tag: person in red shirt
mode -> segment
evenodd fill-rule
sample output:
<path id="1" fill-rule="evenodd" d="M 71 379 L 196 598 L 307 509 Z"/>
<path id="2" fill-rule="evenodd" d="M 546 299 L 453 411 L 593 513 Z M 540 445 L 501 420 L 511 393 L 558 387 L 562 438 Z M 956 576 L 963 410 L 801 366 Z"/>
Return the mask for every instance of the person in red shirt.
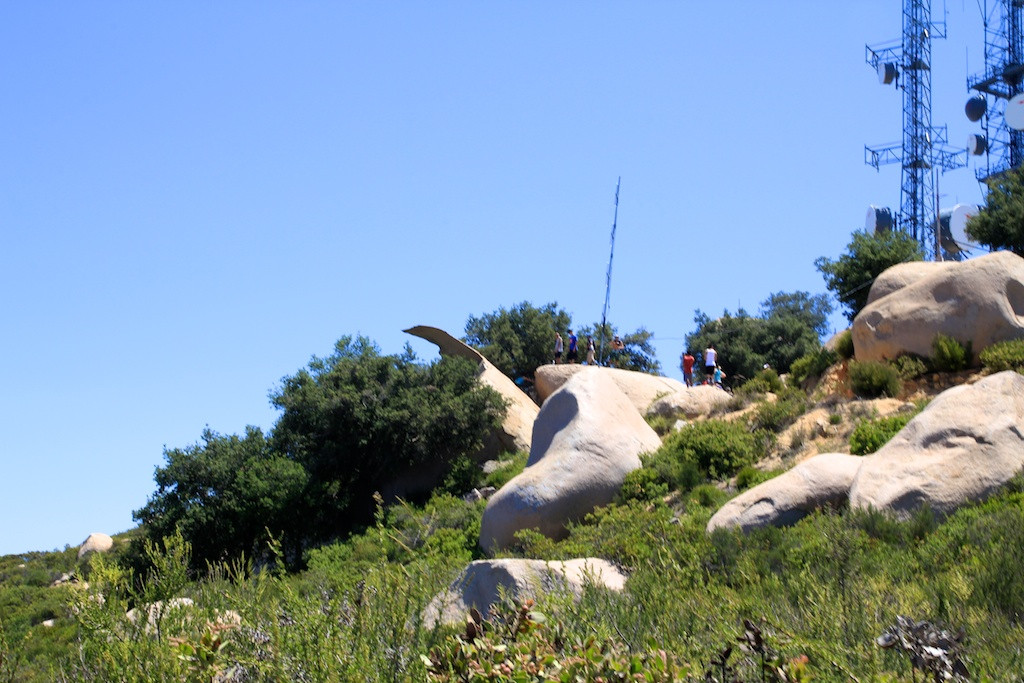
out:
<path id="1" fill-rule="evenodd" d="M 683 364 L 684 380 L 687 387 L 693 387 L 693 369 L 695 362 L 695 358 L 688 349 L 683 356 Z"/>

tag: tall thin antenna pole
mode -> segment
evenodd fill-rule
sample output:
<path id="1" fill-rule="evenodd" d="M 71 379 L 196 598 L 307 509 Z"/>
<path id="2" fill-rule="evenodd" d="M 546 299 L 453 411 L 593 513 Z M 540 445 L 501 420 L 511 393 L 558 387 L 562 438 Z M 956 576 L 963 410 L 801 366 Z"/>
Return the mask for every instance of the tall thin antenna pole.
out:
<path id="1" fill-rule="evenodd" d="M 619 191 L 622 177 L 618 177 L 615 195 L 615 203 L 613 223 L 610 242 L 610 255 L 606 278 L 606 292 L 602 316 L 599 343 L 600 353 L 599 360 L 599 364 L 603 365 L 604 357 L 603 353 L 604 349 L 604 336 L 610 299 L 610 291 L 614 250 L 615 236 L 617 224 L 617 215 L 619 200 Z"/>

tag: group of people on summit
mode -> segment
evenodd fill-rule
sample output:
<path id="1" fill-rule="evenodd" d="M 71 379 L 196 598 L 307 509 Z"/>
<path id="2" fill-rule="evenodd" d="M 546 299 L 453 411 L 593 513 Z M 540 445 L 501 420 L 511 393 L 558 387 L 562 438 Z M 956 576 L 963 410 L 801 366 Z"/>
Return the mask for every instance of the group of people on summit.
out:
<path id="1" fill-rule="evenodd" d="M 567 332 L 569 344 L 565 362 L 574 363 L 578 362 L 578 338 L 570 328 Z M 588 335 L 586 339 L 587 344 L 586 349 L 586 365 L 596 365 L 595 355 L 596 353 L 596 347 L 592 337 Z M 561 364 L 564 350 L 564 344 L 563 339 L 557 331 L 555 336 L 554 361 L 555 364 Z M 617 334 L 612 341 L 612 348 L 616 351 L 622 351 L 626 347 Z"/>
<path id="2" fill-rule="evenodd" d="M 704 350 L 703 357 L 705 370 L 703 383 L 723 388 L 722 380 L 726 376 L 718 363 L 719 355 L 713 344 L 709 344 L 708 348 Z M 578 362 L 578 338 L 570 328 L 567 332 L 568 340 L 568 350 L 566 354 L 563 339 L 559 332 L 555 333 L 554 364 L 562 364 L 563 352 L 567 362 L 571 364 Z M 684 381 L 687 387 L 694 386 L 693 371 L 697 360 L 688 349 L 683 356 Z M 595 365 L 595 345 L 592 337 L 586 336 L 586 365 Z M 621 351 L 625 350 L 625 345 L 617 334 L 612 341 L 612 351 Z"/>
<path id="3" fill-rule="evenodd" d="M 722 381 L 726 375 L 722 370 L 718 362 L 719 355 L 713 344 L 709 344 L 703 355 L 705 372 L 704 375 L 704 384 L 710 384 L 719 388 L 723 388 Z M 684 379 L 686 386 L 690 387 L 694 386 L 694 381 L 693 372 L 696 361 L 690 350 L 687 350 L 683 357 L 683 363 Z"/>

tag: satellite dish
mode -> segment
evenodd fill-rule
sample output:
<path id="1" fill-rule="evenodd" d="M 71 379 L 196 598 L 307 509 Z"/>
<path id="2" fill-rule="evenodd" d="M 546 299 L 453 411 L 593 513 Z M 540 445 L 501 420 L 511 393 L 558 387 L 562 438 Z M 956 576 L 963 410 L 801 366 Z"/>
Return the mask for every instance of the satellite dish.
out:
<path id="1" fill-rule="evenodd" d="M 983 95 L 975 95 L 968 100 L 965 106 L 965 112 L 968 119 L 973 122 L 977 122 L 985 115 L 987 108 L 987 103 Z"/>
<path id="2" fill-rule="evenodd" d="M 865 224 L 866 230 L 870 233 L 885 233 L 892 229 L 893 223 L 892 210 L 887 207 L 879 207 L 872 205 L 868 208 Z"/>
<path id="3" fill-rule="evenodd" d="M 968 221 L 980 211 L 980 207 L 976 205 L 964 204 L 957 204 L 952 208 L 950 218 L 950 233 L 953 241 L 959 246 L 960 250 L 968 250 L 976 246 L 966 232 L 966 228 Z"/>
<path id="4" fill-rule="evenodd" d="M 1024 93 L 1017 93 L 1010 98 L 1005 106 L 1004 119 L 1008 127 L 1014 130 L 1024 130 Z"/>
<path id="5" fill-rule="evenodd" d="M 982 155 L 987 151 L 988 147 L 986 138 L 983 135 L 973 134 L 968 137 L 967 150 L 969 154 L 978 156 Z"/>
<path id="6" fill-rule="evenodd" d="M 897 64 L 890 62 L 880 62 L 877 68 L 880 84 L 887 85 L 893 83 L 896 79 L 898 75 Z"/>

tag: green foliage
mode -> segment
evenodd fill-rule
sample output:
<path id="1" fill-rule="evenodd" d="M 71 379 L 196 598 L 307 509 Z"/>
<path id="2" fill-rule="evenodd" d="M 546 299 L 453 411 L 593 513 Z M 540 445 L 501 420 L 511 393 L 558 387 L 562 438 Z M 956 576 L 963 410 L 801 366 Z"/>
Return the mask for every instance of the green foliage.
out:
<path id="1" fill-rule="evenodd" d="M 642 327 L 631 333 L 619 333 L 617 328 L 609 322 L 604 325 L 604 343 L 603 362 L 605 366 L 657 375 L 661 373 L 661 366 L 653 342 L 654 334 Z M 580 361 L 585 359 L 585 338 L 591 336 L 597 348 L 597 360 L 601 361 L 601 326 L 599 322 L 589 326 L 582 326 L 578 332 L 580 343 Z M 618 334 L 624 345 L 623 350 L 616 350 L 611 347 L 611 341 Z"/>
<path id="2" fill-rule="evenodd" d="M 782 391 L 784 386 L 777 372 L 771 368 L 759 370 L 754 377 L 743 384 L 737 390 L 738 393 L 749 395 L 755 394 L 774 393 L 778 393 Z"/>
<path id="3" fill-rule="evenodd" d="M 782 472 L 775 470 L 765 471 L 749 465 L 742 468 L 736 475 L 736 486 L 739 491 L 743 491 L 778 476 Z"/>
<path id="4" fill-rule="evenodd" d="M 933 366 L 937 371 L 946 372 L 955 372 L 963 370 L 970 366 L 972 359 L 972 345 L 970 341 L 963 343 L 951 337 L 938 333 L 932 340 L 932 356 L 931 361 Z"/>
<path id="5" fill-rule="evenodd" d="M 807 398 L 800 390 L 791 389 L 779 395 L 776 401 L 763 401 L 758 404 L 751 414 L 751 425 L 754 430 L 766 430 L 777 434 L 792 423 L 807 410 Z"/>
<path id="6" fill-rule="evenodd" d="M 669 490 L 669 482 L 656 470 L 650 467 L 642 467 L 627 474 L 616 499 L 619 504 L 634 500 L 643 502 L 657 500 L 668 494 Z"/>
<path id="7" fill-rule="evenodd" d="M 891 361 L 891 365 L 895 368 L 897 372 L 902 379 L 913 379 L 922 375 L 929 371 L 930 367 L 928 360 L 915 354 L 903 354 Z"/>
<path id="8" fill-rule="evenodd" d="M 483 482 L 482 486 L 492 486 L 499 489 L 524 470 L 529 457 L 529 451 L 521 451 L 499 461 L 498 467 L 486 476 Z"/>
<path id="9" fill-rule="evenodd" d="M 882 233 L 855 232 L 845 252 L 836 261 L 820 256 L 815 262 L 815 266 L 823 275 L 827 289 L 833 293 L 844 307 L 848 319 L 852 321 L 866 304 L 871 284 L 884 270 L 899 263 L 923 260 L 923 253 L 919 244 L 912 236 L 900 231 L 890 231 Z"/>
<path id="10" fill-rule="evenodd" d="M 659 436 L 663 437 L 672 431 L 679 418 L 673 415 L 649 414 L 644 417 L 648 424 Z"/>
<path id="11" fill-rule="evenodd" d="M 452 635 L 423 658 L 428 670 L 427 681 L 482 683 L 486 681 L 514 682 L 634 680 L 661 683 L 689 680 L 689 667 L 681 664 L 676 657 L 662 650 L 638 653 L 614 639 L 600 639 L 593 636 L 573 641 L 566 640 L 561 624 L 551 624 L 544 613 L 534 610 L 532 599 L 520 605 L 508 600 L 495 607 L 487 622 L 474 609 L 467 618 L 465 634 Z"/>
<path id="12" fill-rule="evenodd" d="M 571 316 L 554 301 L 538 308 L 525 301 L 506 309 L 503 307 L 494 312 L 468 318 L 465 327 L 465 342 L 478 350 L 493 364 L 506 375 L 514 379 L 525 377 L 533 379 L 536 367 L 552 362 L 556 332 L 566 336 L 566 332 L 572 325 Z M 581 361 L 585 356 L 585 346 L 581 346 Z"/>
<path id="13" fill-rule="evenodd" d="M 851 453 L 855 455 L 865 455 L 876 452 L 907 424 L 914 414 L 905 414 L 860 421 L 851 433 L 849 440 Z"/>
<path id="14" fill-rule="evenodd" d="M 835 346 L 835 350 L 839 357 L 843 359 L 852 359 L 855 354 L 855 350 L 852 335 L 852 330 L 848 329 L 841 332 L 836 341 Z"/>
<path id="15" fill-rule="evenodd" d="M 681 467 L 688 463 L 695 465 L 700 471 L 713 478 L 730 477 L 742 467 L 753 463 L 761 455 L 754 437 L 742 424 L 720 420 L 707 420 L 690 424 L 665 439 L 661 448 L 649 457 L 654 463 L 669 462 Z"/>
<path id="16" fill-rule="evenodd" d="M 786 373 L 794 361 L 820 347 L 819 335 L 824 332 L 831 307 L 825 295 L 810 295 L 806 292 L 779 293 L 772 295 L 761 304 L 760 314 L 754 318 L 741 308 L 734 315 L 727 311 L 715 321 L 699 310 L 695 312 L 696 331 L 686 336 L 685 345 L 697 358 L 697 371 L 704 371 L 700 355 L 710 344 L 719 352 L 719 363 L 726 375 L 736 380 L 744 380 L 754 377 L 766 363 L 780 373 Z"/>
<path id="17" fill-rule="evenodd" d="M 1007 249 L 1020 256 L 1024 256 L 1024 173 L 1019 167 L 991 176 L 985 181 L 989 188 L 985 207 L 968 221 L 966 228 L 967 234 L 977 243 L 995 249 Z"/>
<path id="18" fill-rule="evenodd" d="M 979 354 L 982 365 L 991 372 L 996 372 L 1008 370 L 1013 370 L 1024 373 L 1024 339 L 1016 339 L 996 343 L 986 348 Z"/>
<path id="19" fill-rule="evenodd" d="M 822 348 L 803 356 L 794 362 L 790 368 L 790 382 L 795 386 L 799 386 L 808 379 L 819 377 L 838 360 L 838 354 L 828 349 Z"/>
<path id="20" fill-rule="evenodd" d="M 308 477 L 302 465 L 273 452 L 261 431 L 249 426 L 244 437 L 219 435 L 208 429 L 203 431 L 202 444 L 164 451 L 165 466 L 157 468 L 155 475 L 157 489 L 144 507 L 134 513 L 135 519 L 143 523 L 150 540 L 172 536 L 177 530 L 190 542 L 197 567 L 242 555 L 259 556 L 268 539 L 267 533 L 296 535 L 300 532 L 294 512 L 301 504 Z"/>
<path id="21" fill-rule="evenodd" d="M 275 427 L 272 442 L 275 451 L 302 465 L 309 476 L 301 507 L 293 512 L 302 518 L 303 536 L 308 545 L 334 538 L 369 521 L 376 506 L 373 493 L 390 489 L 397 495 L 426 497 L 433 485 L 425 481 L 419 489 L 396 489 L 393 483 L 412 468 L 436 469 L 442 476 L 456 462 L 479 448 L 487 431 L 499 423 L 504 406 L 498 393 L 477 383 L 475 364 L 463 358 L 445 357 L 430 366 L 419 365 L 409 349 L 402 356 L 383 356 L 366 338 L 340 340 L 333 355 L 325 359 L 314 358 L 307 369 L 283 380 L 282 387 L 271 399 L 283 412 Z"/>
<path id="22" fill-rule="evenodd" d="M 883 396 L 896 397 L 903 387 L 897 370 L 886 363 L 871 361 L 851 361 L 849 368 L 849 377 L 852 390 L 856 395 L 871 398 Z"/>

